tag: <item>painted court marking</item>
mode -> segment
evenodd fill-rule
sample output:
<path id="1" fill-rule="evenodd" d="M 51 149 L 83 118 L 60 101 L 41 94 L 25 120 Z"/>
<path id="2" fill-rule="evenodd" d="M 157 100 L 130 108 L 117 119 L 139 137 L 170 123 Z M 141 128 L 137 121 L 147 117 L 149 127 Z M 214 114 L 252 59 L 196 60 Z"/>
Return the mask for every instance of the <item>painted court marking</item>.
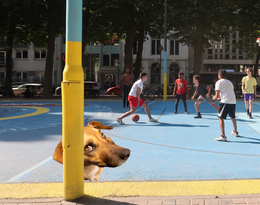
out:
<path id="1" fill-rule="evenodd" d="M 32 113 L 21 115 L 10 117 L 0 118 L 0 120 L 7 120 L 20 118 L 33 116 L 42 114 L 50 111 L 49 110 L 48 108 L 39 107 L 35 107 L 19 106 L 12 106 L 16 108 L 36 109 L 36 111 Z M 6 106 L 2 106 L 0 107 L 4 107 Z M 6 107 L 8 107 L 7 105 Z"/>

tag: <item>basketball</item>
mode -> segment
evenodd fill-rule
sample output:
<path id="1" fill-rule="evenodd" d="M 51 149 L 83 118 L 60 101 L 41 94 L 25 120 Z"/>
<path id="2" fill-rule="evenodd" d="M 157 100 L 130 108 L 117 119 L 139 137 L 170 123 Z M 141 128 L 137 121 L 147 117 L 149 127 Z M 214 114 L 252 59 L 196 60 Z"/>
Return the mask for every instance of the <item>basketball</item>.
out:
<path id="1" fill-rule="evenodd" d="M 132 117 L 132 121 L 136 122 L 139 121 L 139 115 L 138 114 L 134 114 Z"/>

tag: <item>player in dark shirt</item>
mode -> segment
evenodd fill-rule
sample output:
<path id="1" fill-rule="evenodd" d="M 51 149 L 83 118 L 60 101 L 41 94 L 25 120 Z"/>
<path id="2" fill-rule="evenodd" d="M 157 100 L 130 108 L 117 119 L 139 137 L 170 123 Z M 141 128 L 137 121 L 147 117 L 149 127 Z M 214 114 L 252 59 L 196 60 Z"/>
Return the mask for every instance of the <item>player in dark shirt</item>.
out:
<path id="1" fill-rule="evenodd" d="M 195 115 L 194 118 L 202 118 L 200 111 L 199 104 L 203 102 L 204 101 L 206 101 L 211 105 L 218 111 L 219 108 L 214 102 L 210 96 L 210 94 L 211 88 L 205 84 L 201 82 L 200 76 L 198 75 L 194 75 L 193 77 L 193 81 L 195 90 L 194 94 L 191 98 L 193 101 L 195 97 L 199 92 L 200 96 L 197 99 L 194 105 L 197 112 L 198 113 L 196 117 Z"/>

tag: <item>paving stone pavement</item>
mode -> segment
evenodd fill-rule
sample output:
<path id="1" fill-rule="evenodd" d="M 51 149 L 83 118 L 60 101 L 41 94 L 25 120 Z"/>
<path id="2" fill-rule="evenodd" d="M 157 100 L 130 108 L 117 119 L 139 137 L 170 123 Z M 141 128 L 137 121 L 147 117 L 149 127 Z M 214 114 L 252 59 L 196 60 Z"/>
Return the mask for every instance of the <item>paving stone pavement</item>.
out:
<path id="1" fill-rule="evenodd" d="M 47 198 L 25 199 L 0 199 L 0 205 L 78 205 L 123 205 L 230 205 L 228 204 L 243 205 L 247 204 L 250 205 L 260 205 L 260 194 L 253 194 L 249 195 L 215 196 L 192 196 L 158 197 L 109 197 L 101 198 L 87 197 L 83 197 L 79 199 L 71 201 L 67 201 L 62 198 Z"/>

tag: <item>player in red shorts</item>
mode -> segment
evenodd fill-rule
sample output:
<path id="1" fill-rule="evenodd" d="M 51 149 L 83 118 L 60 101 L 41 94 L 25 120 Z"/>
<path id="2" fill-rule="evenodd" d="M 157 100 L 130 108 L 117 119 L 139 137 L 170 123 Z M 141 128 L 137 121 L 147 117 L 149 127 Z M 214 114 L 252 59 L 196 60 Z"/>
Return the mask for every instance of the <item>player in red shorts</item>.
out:
<path id="1" fill-rule="evenodd" d="M 140 97 L 141 92 L 142 94 L 143 86 L 143 81 L 144 83 L 147 79 L 147 74 L 145 73 L 140 73 L 140 79 L 135 82 L 132 87 L 129 94 L 128 99 L 128 100 L 130 104 L 130 111 L 127 112 L 120 117 L 116 120 L 120 125 L 124 125 L 122 119 L 131 115 L 136 112 L 136 109 L 140 106 L 144 107 L 146 113 L 149 119 L 149 122 L 157 122 L 157 120 L 151 117 L 151 116 L 148 104 Z"/>

